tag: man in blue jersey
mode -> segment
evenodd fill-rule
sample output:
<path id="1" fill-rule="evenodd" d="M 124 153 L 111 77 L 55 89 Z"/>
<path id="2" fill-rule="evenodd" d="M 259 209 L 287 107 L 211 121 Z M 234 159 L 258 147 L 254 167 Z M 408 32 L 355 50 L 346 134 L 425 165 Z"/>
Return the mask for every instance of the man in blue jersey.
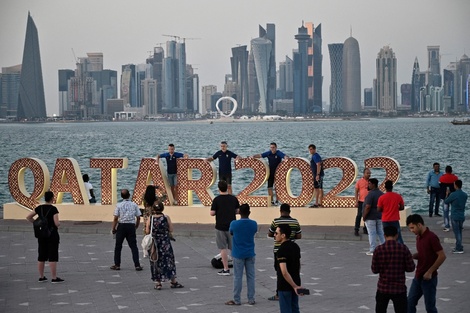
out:
<path id="1" fill-rule="evenodd" d="M 257 154 L 252 157 L 257 158 L 268 158 L 269 168 L 270 172 L 268 180 L 268 193 L 271 198 L 271 205 L 280 204 L 277 200 L 277 195 L 274 202 L 274 196 L 273 189 L 274 185 L 275 173 L 276 169 L 283 159 L 288 157 L 283 152 L 277 149 L 277 144 L 274 142 L 270 142 L 270 150 L 265 152 L 261 154 Z"/>
<path id="2" fill-rule="evenodd" d="M 241 159 L 238 155 L 227 149 L 228 145 L 226 141 L 221 141 L 220 146 L 221 150 L 217 151 L 212 157 L 208 157 L 206 160 L 210 162 L 216 159 L 220 160 L 219 161 L 219 180 L 223 180 L 227 182 L 228 188 L 228 193 L 232 195 L 232 174 L 231 159 Z"/>
<path id="3" fill-rule="evenodd" d="M 316 147 L 314 144 L 310 144 L 308 148 L 311 155 L 311 159 L 310 164 L 311 169 L 314 180 L 314 191 L 315 203 L 309 207 L 311 208 L 320 207 L 322 206 L 323 192 L 323 178 L 324 176 L 323 165 L 321 157 L 316 151 Z"/>
<path id="4" fill-rule="evenodd" d="M 177 204 L 177 158 L 188 158 L 188 154 L 178 153 L 180 152 L 175 152 L 175 146 L 171 142 L 168 146 L 168 152 L 157 155 L 157 164 L 160 158 L 165 158 L 167 163 L 167 175 L 174 201 L 173 204 Z"/>
<path id="5" fill-rule="evenodd" d="M 433 206 L 434 208 L 434 215 L 440 217 L 439 211 L 440 201 L 440 189 L 439 180 L 442 175 L 440 168 L 440 164 L 436 162 L 433 165 L 433 170 L 430 171 L 427 176 L 426 183 L 427 192 L 430 196 L 429 207 L 429 217 L 433 217 Z"/>

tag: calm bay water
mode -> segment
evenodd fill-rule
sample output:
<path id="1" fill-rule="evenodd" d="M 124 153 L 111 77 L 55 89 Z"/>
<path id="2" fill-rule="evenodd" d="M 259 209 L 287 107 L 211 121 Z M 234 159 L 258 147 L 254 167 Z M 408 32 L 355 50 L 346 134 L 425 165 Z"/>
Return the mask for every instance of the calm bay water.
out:
<path id="1" fill-rule="evenodd" d="M 470 171 L 469 159 L 470 151 L 470 126 L 453 126 L 448 118 L 399 118 L 395 119 L 376 119 L 357 121 L 254 122 L 158 122 L 114 122 L 80 123 L 14 124 L 0 124 L 1 143 L 0 158 L 0 204 L 13 201 L 8 190 L 8 173 L 10 166 L 15 160 L 25 157 L 34 157 L 45 161 L 52 176 L 56 158 L 71 157 L 77 160 L 83 173 L 89 173 L 99 200 L 100 196 L 100 170 L 89 168 L 89 160 L 93 157 L 128 157 L 129 167 L 118 171 L 118 188 L 133 189 L 141 158 L 150 157 L 166 151 L 168 143 L 175 143 L 177 151 L 187 153 L 192 157 L 207 157 L 218 151 L 220 140 L 228 140 L 229 149 L 243 157 L 267 151 L 271 141 L 277 142 L 278 148 L 289 156 L 308 157 L 307 145 L 314 143 L 322 158 L 341 156 L 350 158 L 358 164 L 359 178 L 364 167 L 363 160 L 375 156 L 388 156 L 397 160 L 402 168 L 400 178 L 394 189 L 403 195 L 406 204 L 418 212 L 426 212 L 428 200 L 424 185 L 426 176 L 433 162 L 440 162 L 442 171 L 446 165 L 452 165 L 454 171 L 464 182 L 463 189 L 469 191 Z M 233 188 L 236 195 L 251 181 L 253 176 L 250 170 L 233 171 Z M 327 193 L 341 178 L 341 170 L 330 169 L 325 172 L 324 187 Z M 293 171 L 291 182 L 294 194 L 299 194 L 299 172 Z M 372 176 L 382 180 L 385 175 L 383 170 L 373 169 Z M 351 186 L 342 195 L 353 195 L 355 187 Z M 32 191 L 32 175 L 27 175 L 27 181 Z M 267 194 L 264 186 L 257 194 Z M 64 197 L 64 202 L 71 199 Z"/>

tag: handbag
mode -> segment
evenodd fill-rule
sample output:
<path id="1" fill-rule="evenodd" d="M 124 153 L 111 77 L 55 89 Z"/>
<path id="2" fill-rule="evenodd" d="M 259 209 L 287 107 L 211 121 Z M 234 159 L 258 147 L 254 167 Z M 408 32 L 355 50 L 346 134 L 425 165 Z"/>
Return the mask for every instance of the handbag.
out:
<path id="1" fill-rule="evenodd" d="M 143 256 L 145 259 L 148 255 L 148 250 L 150 250 L 153 244 L 153 240 L 154 240 L 152 236 L 153 228 L 153 216 L 151 216 L 151 228 L 150 233 L 146 235 L 143 237 L 141 245 L 143 250 Z"/>

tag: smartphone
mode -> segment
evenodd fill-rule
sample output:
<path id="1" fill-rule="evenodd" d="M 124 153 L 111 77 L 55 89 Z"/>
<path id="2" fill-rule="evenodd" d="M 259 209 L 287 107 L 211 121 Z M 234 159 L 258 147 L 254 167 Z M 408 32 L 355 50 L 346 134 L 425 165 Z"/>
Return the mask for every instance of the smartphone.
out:
<path id="1" fill-rule="evenodd" d="M 297 289 L 298 294 L 303 295 L 310 295 L 310 293 L 309 289 L 305 288 L 299 288 L 301 289 Z"/>

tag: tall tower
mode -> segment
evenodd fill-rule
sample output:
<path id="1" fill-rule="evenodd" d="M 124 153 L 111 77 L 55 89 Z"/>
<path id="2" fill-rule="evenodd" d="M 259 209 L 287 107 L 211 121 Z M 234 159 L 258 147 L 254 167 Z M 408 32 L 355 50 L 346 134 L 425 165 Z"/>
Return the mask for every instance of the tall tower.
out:
<path id="1" fill-rule="evenodd" d="M 440 46 L 429 46 L 427 47 L 428 53 L 428 85 L 437 87 L 441 87 L 442 83 L 442 79 L 440 71 L 440 56 L 439 49 L 440 51 Z"/>
<path id="2" fill-rule="evenodd" d="M 259 93 L 259 105 L 257 109 L 259 113 L 268 113 L 268 84 L 270 59 L 272 47 L 271 41 L 265 38 L 260 37 L 251 40 L 251 47 L 253 55 L 255 70 Z"/>
<path id="3" fill-rule="evenodd" d="M 343 47 L 343 43 L 337 43 L 333 44 L 329 44 L 328 46 L 330 58 L 331 76 L 331 81 L 329 93 L 330 95 L 330 113 L 335 113 L 342 112 L 343 105 L 342 104 L 342 69 Z"/>
<path id="4" fill-rule="evenodd" d="M 26 35 L 23 56 L 18 99 L 17 116 L 20 119 L 42 119 L 47 117 L 46 110 L 44 90 L 39 45 L 39 41 L 37 29 L 32 18 L 28 12 Z"/>
<path id="5" fill-rule="evenodd" d="M 293 94 L 294 114 L 298 114 L 302 115 L 308 113 L 308 84 L 307 86 L 308 78 L 308 44 L 310 37 L 307 28 L 302 25 L 298 30 L 298 34 L 294 36 L 298 43 L 298 51 L 294 52 L 293 59 L 294 64 L 293 77 L 293 84 L 294 90 Z"/>
<path id="6" fill-rule="evenodd" d="M 271 110 L 273 105 L 273 101 L 276 95 L 276 64 L 275 45 L 276 41 L 275 36 L 275 24 L 270 23 L 266 24 L 266 29 L 259 25 L 259 37 L 267 39 L 271 42 L 271 50 L 269 58 L 268 72 L 267 91 L 266 101 L 267 105 L 267 113 Z"/>
<path id="7" fill-rule="evenodd" d="M 360 54 L 358 41 L 354 37 L 349 37 L 344 43 L 343 49 L 342 66 L 342 78 L 343 94 L 342 98 L 343 108 L 342 112 L 351 113 L 361 111 L 361 77 Z"/>
<path id="8" fill-rule="evenodd" d="M 178 108 L 183 111 L 186 111 L 187 107 L 186 81 L 186 60 L 185 41 L 176 44 L 177 71 L 177 82 Z"/>
<path id="9" fill-rule="evenodd" d="M 313 75 L 314 81 L 313 110 L 316 113 L 322 113 L 323 109 L 322 86 L 323 81 L 322 68 L 322 62 L 323 58 L 322 51 L 322 45 L 321 24 L 318 24 L 313 35 Z"/>
<path id="10" fill-rule="evenodd" d="M 411 85 L 411 111 L 414 112 L 418 112 L 420 107 L 420 72 L 419 63 L 417 58 L 416 56 L 413 66 Z"/>
<path id="11" fill-rule="evenodd" d="M 0 117 L 4 118 L 9 117 L 13 118 L 17 117 L 18 98 L 19 89 L 20 85 L 21 71 L 21 65 L 22 64 L 9 67 L 2 67 L 2 74 L 0 74 L 0 84 L 1 88 L 0 93 L 1 94 L 0 101 Z"/>
<path id="12" fill-rule="evenodd" d="M 232 48 L 231 66 L 232 80 L 237 84 L 239 92 L 238 91 L 237 100 L 238 104 L 242 112 L 250 111 L 248 103 L 249 96 L 248 81 L 248 58 L 249 54 L 246 45 Z"/>
<path id="13" fill-rule="evenodd" d="M 376 64 L 376 81 L 375 92 L 377 107 L 378 111 L 382 113 L 396 113 L 397 107 L 397 61 L 394 52 L 389 46 L 384 46 L 377 55 Z"/>

